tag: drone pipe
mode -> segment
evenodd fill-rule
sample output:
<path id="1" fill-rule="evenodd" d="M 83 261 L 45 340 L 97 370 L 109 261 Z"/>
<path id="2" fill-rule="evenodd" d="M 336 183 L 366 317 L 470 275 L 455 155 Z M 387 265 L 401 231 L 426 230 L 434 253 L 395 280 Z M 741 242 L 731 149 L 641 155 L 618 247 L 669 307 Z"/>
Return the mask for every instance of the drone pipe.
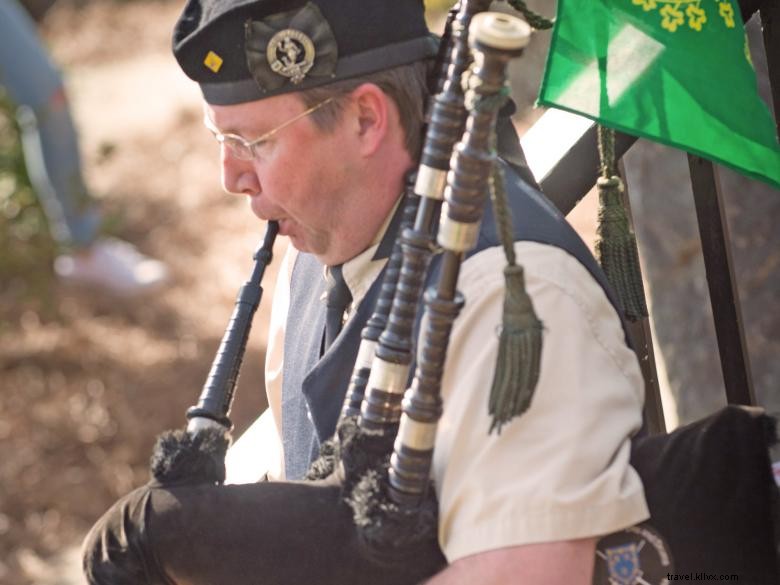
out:
<path id="1" fill-rule="evenodd" d="M 452 157 L 452 169 L 449 174 L 438 240 L 444 251 L 437 283 L 426 292 L 426 317 L 414 380 L 403 402 L 403 411 L 389 471 L 390 496 L 397 504 L 413 508 L 421 503 L 427 492 L 437 426 L 442 411 L 441 384 L 448 344 L 453 324 L 465 300 L 457 290 L 458 275 L 464 255 L 476 245 L 489 187 L 490 175 L 496 156 L 491 146 L 501 95 L 506 83 L 508 65 L 511 59 L 520 55 L 530 39 L 530 26 L 516 17 L 494 13 L 485 13 L 474 16 L 470 37 L 474 55 L 474 64 L 466 98 L 470 110 L 465 132 Z"/>
<path id="2" fill-rule="evenodd" d="M 428 267 L 434 252 L 435 228 L 443 196 L 444 180 L 450 162 L 453 146 L 461 136 L 467 113 L 463 103 L 462 76 L 471 61 L 467 36 L 473 15 L 486 10 L 491 2 L 483 0 L 462 1 L 452 22 L 451 46 L 443 89 L 434 100 L 414 190 L 421 198 L 413 228 L 403 230 L 400 237 L 403 256 L 396 292 L 385 330 L 380 337 L 372 364 L 359 420 L 359 428 L 375 434 L 393 437 L 396 432 L 401 413 L 401 402 L 407 386 L 412 359 L 413 334 Z"/>

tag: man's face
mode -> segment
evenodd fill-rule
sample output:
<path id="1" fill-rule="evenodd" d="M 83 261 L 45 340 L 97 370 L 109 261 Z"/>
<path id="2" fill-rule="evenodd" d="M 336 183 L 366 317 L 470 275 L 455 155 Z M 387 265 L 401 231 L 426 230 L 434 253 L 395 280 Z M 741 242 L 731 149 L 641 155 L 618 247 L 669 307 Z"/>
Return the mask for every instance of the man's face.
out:
<path id="1" fill-rule="evenodd" d="M 344 251 L 354 245 L 350 240 L 349 218 L 354 216 L 356 206 L 362 203 L 350 177 L 361 162 L 356 138 L 357 130 L 347 117 L 330 132 L 322 132 L 307 115 L 286 126 L 255 147 L 255 157 L 251 160 L 242 160 L 233 155 L 228 147 L 221 146 L 222 184 L 227 192 L 248 195 L 252 212 L 263 220 L 279 220 L 281 235 L 287 235 L 297 249 L 314 254 L 327 264 L 343 261 Z M 237 134 L 250 142 L 307 110 L 298 96 L 286 94 L 259 101 L 229 106 L 206 106 L 206 115 L 219 132 Z"/>

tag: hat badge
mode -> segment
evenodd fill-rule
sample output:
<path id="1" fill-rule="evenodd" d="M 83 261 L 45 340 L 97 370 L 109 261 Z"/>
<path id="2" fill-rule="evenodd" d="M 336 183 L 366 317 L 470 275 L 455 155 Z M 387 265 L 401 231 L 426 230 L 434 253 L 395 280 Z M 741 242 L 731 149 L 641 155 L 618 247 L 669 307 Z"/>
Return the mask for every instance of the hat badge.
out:
<path id="1" fill-rule="evenodd" d="M 275 73 L 289 78 L 294 85 L 301 82 L 313 65 L 315 56 L 315 47 L 309 36 L 298 30 L 288 28 L 280 31 L 273 35 L 268 43 L 266 54 L 270 67 Z"/>

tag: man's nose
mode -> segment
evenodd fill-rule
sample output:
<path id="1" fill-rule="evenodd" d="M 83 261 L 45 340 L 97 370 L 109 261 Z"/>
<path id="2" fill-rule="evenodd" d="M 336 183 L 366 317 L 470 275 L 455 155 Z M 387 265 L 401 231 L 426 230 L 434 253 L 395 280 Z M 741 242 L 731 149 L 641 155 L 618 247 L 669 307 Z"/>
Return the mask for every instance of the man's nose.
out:
<path id="1" fill-rule="evenodd" d="M 228 149 L 223 146 L 221 150 L 222 185 L 224 190 L 230 193 L 236 194 L 251 195 L 259 193 L 261 189 L 260 181 L 255 172 L 252 161 L 247 161 L 241 160 L 232 155 Z"/>

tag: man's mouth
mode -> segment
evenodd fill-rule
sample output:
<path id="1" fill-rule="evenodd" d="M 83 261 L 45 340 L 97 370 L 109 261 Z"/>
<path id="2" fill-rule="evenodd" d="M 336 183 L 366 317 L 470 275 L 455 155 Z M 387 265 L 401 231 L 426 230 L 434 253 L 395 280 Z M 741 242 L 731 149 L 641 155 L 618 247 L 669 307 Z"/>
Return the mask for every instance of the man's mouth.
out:
<path id="1" fill-rule="evenodd" d="M 293 227 L 295 223 L 289 218 L 280 218 L 275 220 L 279 225 L 279 235 L 286 236 L 290 236 L 294 231 Z"/>
<path id="2" fill-rule="evenodd" d="M 289 236 L 292 229 L 292 220 L 287 217 L 278 217 L 279 210 L 276 211 L 265 209 L 265 205 L 262 204 L 258 195 L 250 195 L 249 201 L 250 207 L 255 216 L 264 221 L 277 221 L 279 225 L 279 230 L 278 234 L 284 236 Z"/>

